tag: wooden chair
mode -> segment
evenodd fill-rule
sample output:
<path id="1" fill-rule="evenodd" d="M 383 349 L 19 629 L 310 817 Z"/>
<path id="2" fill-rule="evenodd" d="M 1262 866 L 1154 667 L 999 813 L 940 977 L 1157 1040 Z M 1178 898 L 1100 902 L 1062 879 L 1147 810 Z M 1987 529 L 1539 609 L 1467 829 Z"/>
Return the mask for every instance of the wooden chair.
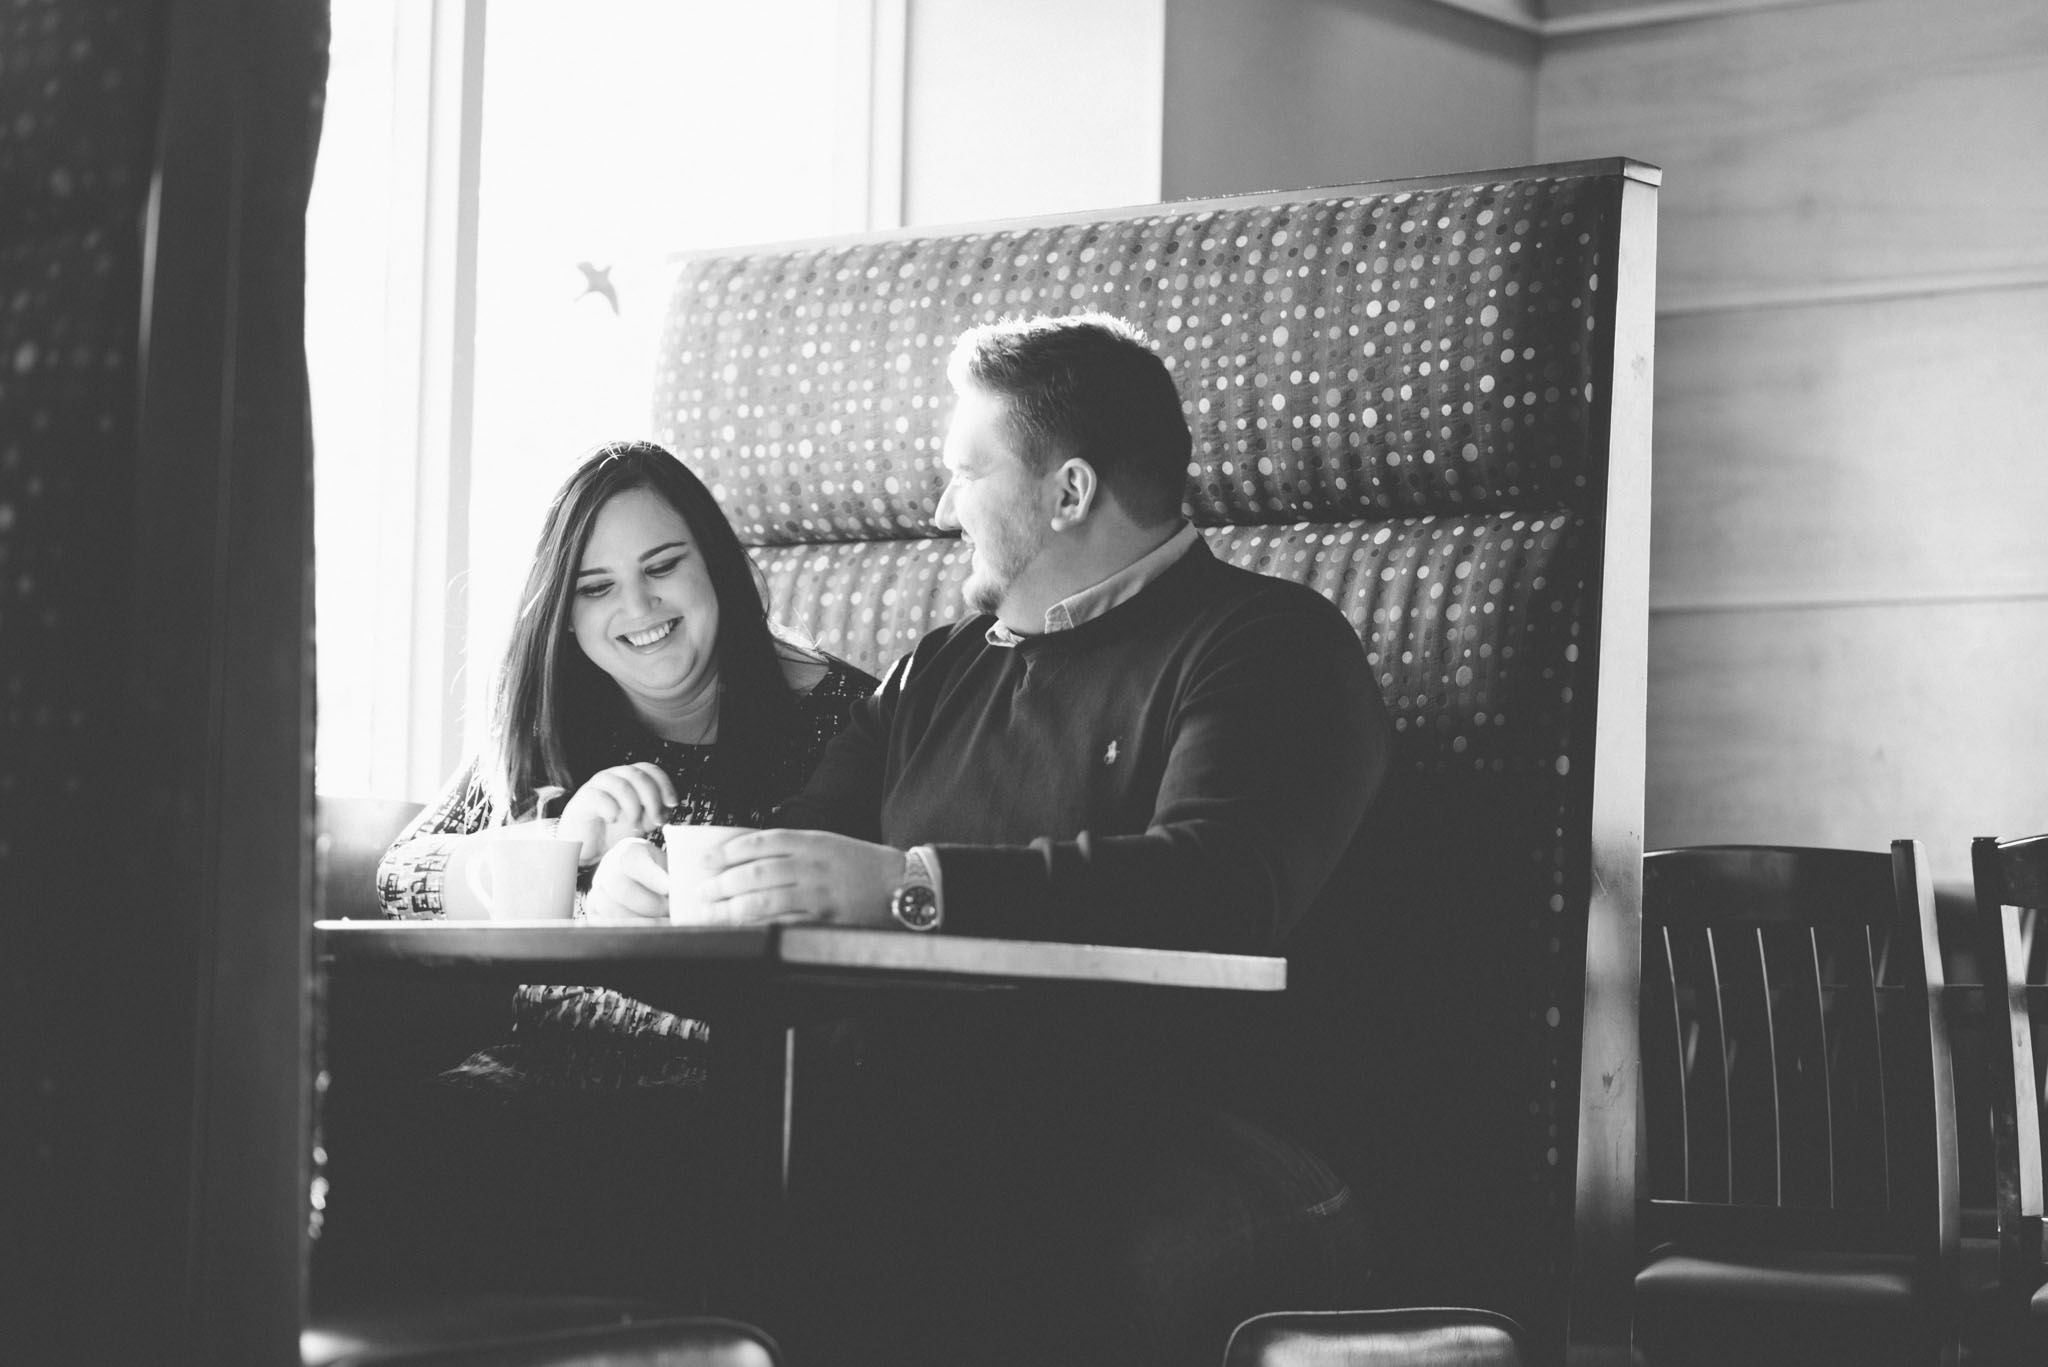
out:
<path id="1" fill-rule="evenodd" d="M 1225 1367 L 1531 1367 L 1537 1360 L 1525 1331 L 1513 1319 L 1480 1309 L 1417 1308 L 1379 1311 L 1280 1312 L 1253 1317 L 1235 1329 L 1226 1352 Z"/>
<path id="2" fill-rule="evenodd" d="M 484 1297 L 457 1303 L 422 1304 L 407 1311 L 384 1311 L 316 1322 L 301 1335 L 302 1367 L 776 1367 L 782 1360 L 775 1342 L 754 1326 L 730 1319 L 676 1316 L 623 1302 L 559 1297 L 534 1300 Z"/>
<path id="3" fill-rule="evenodd" d="M 1955 1269 L 1959 1237 L 1955 1121 L 1932 886 L 1917 842 L 1900 840 L 1884 852 L 1733 846 L 1656 851 L 1645 858 L 1643 1010 L 1646 1192 L 1636 1227 L 1645 1262 L 1637 1277 L 1636 1346 L 1649 1363 L 1953 1362 L 1956 1351 Z"/>
<path id="4" fill-rule="evenodd" d="M 2048 882 L 2048 835 L 2005 841 L 1978 837 L 1972 846 L 1980 951 L 1993 1026 L 1990 1086 L 1996 1188 L 2000 1310 L 1994 1331 L 2006 1357 L 2013 1361 L 2048 1361 L 2048 1257 L 2044 1257 L 2044 1228 L 2048 1228 L 2048 1206 L 2044 1203 L 2043 1094 L 2040 1061 L 2048 1049 Z"/>

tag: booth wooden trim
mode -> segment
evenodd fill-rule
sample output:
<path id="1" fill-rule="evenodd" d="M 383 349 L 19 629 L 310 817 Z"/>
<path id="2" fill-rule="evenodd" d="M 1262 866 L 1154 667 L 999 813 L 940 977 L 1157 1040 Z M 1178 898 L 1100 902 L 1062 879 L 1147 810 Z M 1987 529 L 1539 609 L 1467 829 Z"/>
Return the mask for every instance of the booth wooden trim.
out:
<path id="1" fill-rule="evenodd" d="M 1592 886 L 1588 912 L 1568 1353 L 1574 1362 L 1627 1362 L 1631 1351 L 1640 1071 L 1640 1005 L 1646 708 L 1647 704 L 1652 409 L 1657 247 L 1657 171 L 1625 162 L 1617 260 L 1606 491 L 1600 583 L 1595 752 L 1592 782 Z"/>
<path id="2" fill-rule="evenodd" d="M 1590 159 L 1375 182 L 1332 185 L 1097 208 L 987 220 L 925 224 L 858 232 L 776 240 L 736 247 L 731 245 L 672 252 L 667 259 L 672 264 L 750 256 L 771 256 L 817 250 L 858 243 L 863 245 L 916 241 L 941 236 L 950 238 L 1148 217 L 1165 213 L 1180 215 L 1216 210 L 1238 210 L 1337 197 L 1415 193 L 1499 181 L 1616 175 L 1653 190 L 1661 185 L 1663 171 L 1655 165 L 1625 157 Z M 1650 265 L 1654 268 L 1655 232 L 1649 235 Z M 1654 195 L 1649 202 L 1654 230 Z"/>

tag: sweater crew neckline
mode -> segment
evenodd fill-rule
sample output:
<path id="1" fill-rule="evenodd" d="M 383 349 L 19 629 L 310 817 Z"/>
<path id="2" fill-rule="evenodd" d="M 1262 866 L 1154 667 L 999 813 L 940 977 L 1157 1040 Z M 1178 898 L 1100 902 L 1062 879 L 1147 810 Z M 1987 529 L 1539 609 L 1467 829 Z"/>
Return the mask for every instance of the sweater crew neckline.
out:
<path id="1" fill-rule="evenodd" d="M 1014 645 L 1003 647 L 1027 655 L 1056 653 L 1093 644 L 1100 636 L 1111 635 L 1127 628 L 1128 624 L 1159 612 L 1167 602 L 1185 592 L 1204 566 L 1218 563 L 1204 540 L 1198 535 L 1184 553 L 1133 596 L 1067 629 L 1019 638 Z"/>

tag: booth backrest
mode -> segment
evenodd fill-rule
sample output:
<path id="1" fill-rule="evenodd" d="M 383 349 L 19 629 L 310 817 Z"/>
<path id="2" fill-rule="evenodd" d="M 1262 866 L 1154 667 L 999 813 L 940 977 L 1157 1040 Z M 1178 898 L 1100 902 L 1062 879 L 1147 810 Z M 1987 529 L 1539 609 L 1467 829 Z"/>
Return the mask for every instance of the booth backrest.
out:
<path id="1" fill-rule="evenodd" d="M 958 616 L 966 554 L 934 527 L 950 348 L 961 330 L 1008 315 L 1104 310 L 1144 329 L 1176 375 L 1195 440 L 1187 509 L 1222 559 L 1317 587 L 1346 613 L 1364 641 L 1397 733 L 1397 774 L 1376 813 L 1385 890 L 1357 919 L 1377 964 L 1364 993 L 1378 1025 L 1356 1044 L 1359 1143 L 1342 1158 L 1365 1190 L 1398 1189 L 1381 1218 L 1422 1294 L 1506 1310 L 1558 1343 L 1569 1282 L 1600 1275 L 1625 1287 L 1633 1171 L 1635 1010 L 1648 518 L 1648 401 L 1656 171 L 1609 161 L 843 239 L 694 256 L 683 263 L 664 333 L 653 402 L 658 435 L 706 478 L 767 574 L 777 615 L 877 673 L 930 629 Z M 1575 1338 L 1606 1314 L 1579 1290 Z"/>

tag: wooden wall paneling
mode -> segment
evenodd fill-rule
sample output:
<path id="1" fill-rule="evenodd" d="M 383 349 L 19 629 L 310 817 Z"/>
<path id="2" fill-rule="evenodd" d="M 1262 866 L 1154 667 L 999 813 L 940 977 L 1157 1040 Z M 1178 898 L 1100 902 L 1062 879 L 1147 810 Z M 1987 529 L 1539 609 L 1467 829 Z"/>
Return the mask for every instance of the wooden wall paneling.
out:
<path id="1" fill-rule="evenodd" d="M 901 180 L 901 221 L 913 224 L 953 223 L 1121 204 L 1143 204 L 1159 199 L 1165 0 L 1037 0 L 1031 5 L 990 5 L 978 0 L 919 0 L 908 8 Z"/>
<path id="2" fill-rule="evenodd" d="M 1577 25 L 1597 21 L 1607 26 L 1639 25 L 1799 4 L 1851 3 L 1851 0 L 1540 0 L 1544 30 L 1551 33 L 1570 32 Z"/>
<path id="3" fill-rule="evenodd" d="M 1537 38 L 1472 14 L 1414 3 L 1332 4 L 1324 0 L 1169 0 L 1165 15 L 1162 197 L 1167 200 L 1525 165 L 1533 160 Z"/>
<path id="4" fill-rule="evenodd" d="M 1966 276 L 1991 281 L 2048 279 L 2048 155 L 2048 6 L 2037 0 L 1985 0 L 1960 6 L 1939 0 L 1864 0 L 1860 3 L 1773 8 L 1701 20 L 1546 39 L 1538 74 L 1536 154 L 1540 161 L 1623 153 L 1666 169 L 1660 288 L 1662 310 L 1893 287 L 1900 281 Z"/>
<path id="5" fill-rule="evenodd" d="M 1545 35 L 1683 21 L 1727 13 L 1798 4 L 1844 3 L 1848 0 L 1435 0 L 1439 5 L 1473 14 L 1521 31 Z"/>
<path id="6" fill-rule="evenodd" d="M 2037 395 L 2048 374 L 2048 284 L 2037 288 L 1670 316 L 1659 319 L 1652 601 L 1659 608 L 2048 594 L 2048 464 Z"/>
<path id="7" fill-rule="evenodd" d="M 1970 838 L 1988 831 L 2048 829 L 2048 794 L 2038 784 L 2040 756 L 2048 753 L 2048 715 L 2040 707 L 2040 669 L 1988 666 L 1988 660 L 2048 660 L 2048 598 L 1652 614 L 1648 715 L 1647 847 L 1747 841 L 1882 849 L 1894 836 L 1923 839 L 1937 877 L 1968 878 Z"/>

